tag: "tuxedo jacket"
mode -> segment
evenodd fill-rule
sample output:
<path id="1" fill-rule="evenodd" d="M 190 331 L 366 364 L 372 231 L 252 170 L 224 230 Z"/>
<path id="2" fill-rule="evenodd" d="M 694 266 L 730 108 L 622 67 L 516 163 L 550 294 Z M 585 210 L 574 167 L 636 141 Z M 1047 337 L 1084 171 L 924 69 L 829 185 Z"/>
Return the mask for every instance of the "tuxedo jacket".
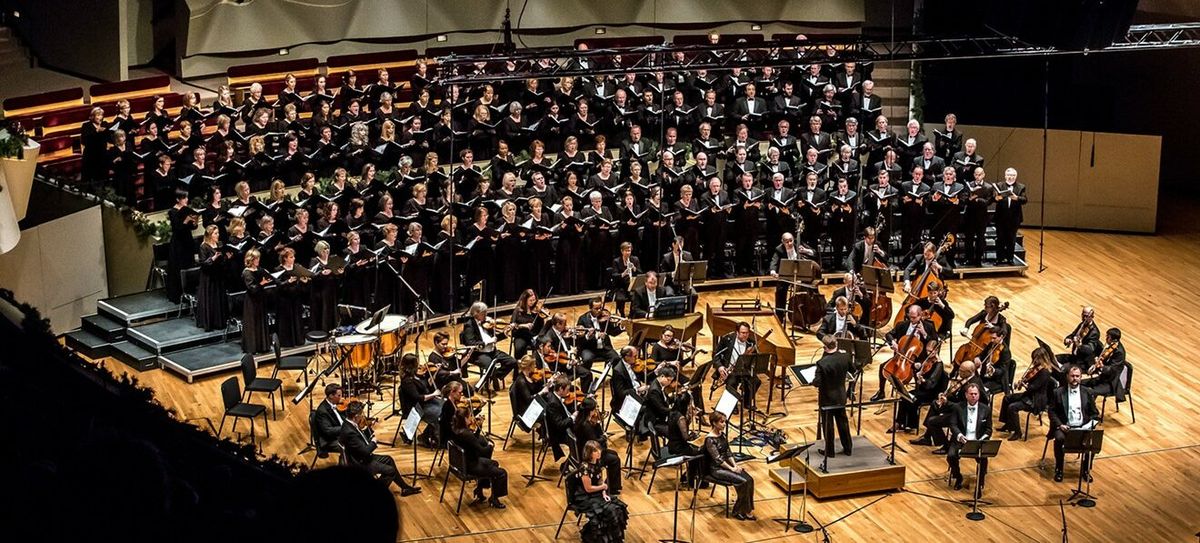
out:
<path id="1" fill-rule="evenodd" d="M 649 301 L 649 292 L 644 286 L 635 290 L 632 295 L 632 306 L 630 310 L 630 318 L 645 318 L 651 309 L 651 305 Z M 671 295 L 667 287 L 660 285 L 654 291 L 656 297 L 656 301 Z"/>

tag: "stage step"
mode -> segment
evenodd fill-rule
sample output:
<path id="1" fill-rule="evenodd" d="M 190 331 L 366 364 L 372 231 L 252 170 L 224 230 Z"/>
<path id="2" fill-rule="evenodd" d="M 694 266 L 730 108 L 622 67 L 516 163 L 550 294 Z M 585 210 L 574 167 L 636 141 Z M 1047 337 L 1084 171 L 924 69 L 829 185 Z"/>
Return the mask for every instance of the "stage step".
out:
<path id="1" fill-rule="evenodd" d="M 206 331 L 196 326 L 193 317 L 185 316 L 132 327 L 127 330 L 128 339 L 148 351 L 157 354 L 162 354 L 214 343 L 221 341 L 225 335 L 224 330 Z"/>
<path id="2" fill-rule="evenodd" d="M 125 338 L 125 328 L 124 324 L 101 314 L 95 314 L 83 317 L 82 322 L 82 329 L 91 333 L 104 339 L 109 343 L 121 340 Z"/>
<path id="3" fill-rule="evenodd" d="M 113 352 L 112 356 L 129 366 L 140 371 L 150 370 L 158 367 L 158 358 L 156 354 L 149 351 L 134 343 L 127 341 L 122 341 L 111 345 Z"/>
<path id="4" fill-rule="evenodd" d="M 67 347 L 93 360 L 112 355 L 111 342 L 103 338 L 83 329 L 70 332 L 64 335 L 65 343 Z"/>

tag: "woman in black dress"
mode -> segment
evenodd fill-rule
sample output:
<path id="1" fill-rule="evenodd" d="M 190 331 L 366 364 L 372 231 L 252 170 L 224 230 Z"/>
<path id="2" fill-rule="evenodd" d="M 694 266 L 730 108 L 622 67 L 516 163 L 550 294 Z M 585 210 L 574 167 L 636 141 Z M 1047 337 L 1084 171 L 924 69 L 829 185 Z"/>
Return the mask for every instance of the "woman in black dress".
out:
<path id="1" fill-rule="evenodd" d="M 378 255 L 378 265 L 376 269 L 376 285 L 374 302 L 372 310 L 376 310 L 390 304 L 395 308 L 399 308 L 399 295 L 397 274 L 402 268 L 403 261 L 407 259 L 402 256 L 402 248 L 397 240 L 398 232 L 396 225 L 388 223 L 382 227 L 383 237 L 376 246 L 375 251 Z"/>
<path id="2" fill-rule="evenodd" d="M 175 191 L 175 204 L 168 212 L 168 218 L 171 229 L 166 282 L 166 288 L 168 299 L 174 303 L 178 303 L 183 293 L 181 271 L 195 265 L 196 248 L 192 232 L 196 226 L 199 218 L 187 205 L 188 196 L 186 191 L 179 190 Z"/>
<path id="3" fill-rule="evenodd" d="M 111 170 L 113 187 L 117 195 L 125 199 L 127 205 L 133 206 L 136 202 L 136 191 L 135 182 L 138 171 L 138 157 L 133 153 L 132 144 L 127 139 L 127 134 L 122 130 L 118 129 L 112 132 L 112 146 L 107 152 L 108 166 Z"/>
<path id="4" fill-rule="evenodd" d="M 586 398 L 580 405 L 575 415 L 574 432 L 577 442 L 587 443 L 592 442 L 597 443 L 601 448 L 602 453 L 598 461 L 591 461 L 603 467 L 608 481 L 608 490 L 610 495 L 620 495 L 622 487 L 621 467 L 622 463 L 619 454 L 614 450 L 607 447 L 607 436 L 604 430 L 603 419 L 605 414 L 598 410 L 596 400 L 592 398 Z"/>
<path id="5" fill-rule="evenodd" d="M 588 517 L 588 521 L 582 530 L 582 541 L 589 543 L 619 543 L 624 541 L 628 518 L 627 506 L 618 498 L 609 494 L 608 487 L 615 482 L 610 479 L 606 485 L 602 460 L 602 446 L 595 441 L 588 441 L 583 446 L 582 460 L 583 465 L 577 481 L 568 481 L 568 498 L 576 509 Z"/>
<path id="6" fill-rule="evenodd" d="M 288 231 L 289 245 L 295 250 L 296 258 L 302 261 L 309 261 L 314 255 L 312 247 L 313 232 L 309 222 L 310 215 L 308 210 L 301 208 L 296 211 L 295 218 L 295 223 Z"/>
<path id="7" fill-rule="evenodd" d="M 550 230 L 554 224 L 554 217 L 546 210 L 542 201 L 538 197 L 529 199 L 530 211 L 527 221 L 531 229 L 527 244 L 528 252 L 530 259 L 527 265 L 527 273 L 526 282 L 537 292 L 547 292 L 554 284 L 551 267 L 551 260 L 554 255 L 553 244 L 553 234 Z"/>
<path id="8" fill-rule="evenodd" d="M 242 345 L 244 353 L 256 353 L 264 351 L 269 347 L 266 304 L 264 287 L 271 283 L 272 279 L 265 271 L 259 268 L 260 256 L 258 250 L 252 249 L 246 252 L 244 259 L 245 268 L 240 275 L 246 292 L 243 302 L 242 329 Z"/>
<path id="9" fill-rule="evenodd" d="M 214 185 L 209 187 L 207 191 L 205 208 L 201 212 L 202 225 L 206 228 L 210 226 L 216 226 L 223 239 L 226 236 L 224 230 L 230 218 L 228 211 L 223 205 L 221 187 Z"/>
<path id="10" fill-rule="evenodd" d="M 678 215 L 674 217 L 675 234 L 684 238 L 684 249 L 694 255 L 700 255 L 699 235 L 700 231 L 699 218 L 700 204 L 694 196 L 692 186 L 684 184 L 680 188 L 680 199 L 674 203 L 674 212 Z"/>
<path id="11" fill-rule="evenodd" d="M 82 124 L 80 132 L 80 142 L 82 146 L 81 179 L 86 184 L 94 184 L 97 189 L 107 180 L 108 166 L 107 155 L 108 143 L 112 141 L 110 132 L 104 125 L 103 121 L 104 113 L 102 108 L 95 107 L 91 110 L 88 120 Z"/>
<path id="12" fill-rule="evenodd" d="M 457 307 L 457 278 L 461 273 L 462 266 L 457 255 L 457 218 L 448 214 L 442 218 L 435 244 L 438 248 L 435 258 L 430 299 L 432 308 L 439 314 L 444 314 L 452 312 L 453 307 Z"/>
<path id="13" fill-rule="evenodd" d="M 534 290 L 527 289 L 522 292 L 515 305 L 511 318 L 510 334 L 512 338 L 513 357 L 519 359 L 531 350 L 536 336 L 540 334 L 545 324 L 545 317 L 549 315 L 544 311 Z"/>
<path id="14" fill-rule="evenodd" d="M 200 275 L 197 293 L 196 320 L 196 326 L 207 331 L 225 328 L 226 322 L 225 253 L 220 250 L 219 226 L 210 225 L 205 228 L 204 239 L 199 248 L 200 266 Z"/>
<path id="15" fill-rule="evenodd" d="M 426 425 L 419 437 L 420 442 L 436 449 L 439 442 L 437 434 L 443 401 L 440 389 L 435 387 L 434 374 L 421 367 L 417 355 L 408 352 L 401 358 L 400 365 L 401 380 L 400 389 L 401 412 L 406 416 L 414 408 L 419 410 L 421 421 Z"/>
<path id="16" fill-rule="evenodd" d="M 672 455 L 695 456 L 701 453 L 701 448 L 691 443 L 697 436 L 689 428 L 689 421 L 696 416 L 699 410 L 693 403 L 690 394 L 678 394 L 672 405 L 667 418 L 667 444 L 668 452 Z M 693 484 L 700 485 L 702 477 L 703 457 L 688 462 L 686 475 L 682 482 L 684 485 Z"/>
<path id="17" fill-rule="evenodd" d="M 509 394 L 513 417 L 517 418 L 524 414 L 534 400 L 535 396 L 542 391 L 545 383 L 544 371 L 538 372 L 538 359 L 531 354 L 520 357 Z"/>
<path id="18" fill-rule="evenodd" d="M 474 503 L 480 503 L 486 500 L 492 508 L 501 509 L 507 507 L 499 500 L 508 494 L 507 471 L 491 458 L 494 447 L 490 441 L 478 434 L 478 422 L 468 407 L 457 407 L 451 426 L 451 435 L 448 439 L 463 449 L 465 458 L 466 470 L 468 474 L 478 477 L 478 484 L 474 494 L 475 498 Z M 492 489 L 490 498 L 485 498 L 484 491 L 487 487 Z M 456 406 L 446 405 L 445 410 Z"/>
<path id="19" fill-rule="evenodd" d="M 732 454 L 724 432 L 727 418 L 722 413 L 715 411 L 709 414 L 710 431 L 703 442 L 710 476 L 719 481 L 735 486 L 737 497 L 733 509 L 733 517 L 739 520 L 757 520 L 753 514 L 754 502 L 754 479 L 746 471 L 744 467 L 738 465 Z"/>
<path id="20" fill-rule="evenodd" d="M 516 299 L 522 286 L 527 284 L 526 276 L 527 258 L 526 243 L 527 233 L 521 229 L 517 217 L 517 205 L 511 201 L 506 201 L 501 208 L 501 217 L 494 228 L 500 233 L 496 246 L 496 276 L 498 283 L 499 303 L 506 303 Z"/>
<path id="21" fill-rule="evenodd" d="M 400 285 L 400 313 L 408 315 L 414 313 L 417 308 L 413 292 L 423 297 L 427 297 L 430 285 L 430 272 L 434 262 L 434 255 L 421 248 L 420 244 L 424 242 L 423 227 L 419 222 L 409 222 L 406 231 L 407 235 L 401 245 L 408 257 L 402 268 L 402 276 L 409 286 Z"/>
<path id="22" fill-rule="evenodd" d="M 670 211 L 662 200 L 662 187 L 655 187 L 651 189 L 650 196 L 645 205 L 642 220 L 643 228 L 641 238 L 641 261 L 645 269 L 649 270 L 656 269 L 664 254 L 669 251 L 673 235 L 668 215 Z"/>
<path id="23" fill-rule="evenodd" d="M 303 307 L 302 301 L 308 298 L 307 292 L 311 274 L 302 266 L 296 264 L 296 251 L 289 247 L 282 251 L 280 257 L 280 265 L 276 272 L 284 272 L 277 278 L 278 286 L 275 298 L 275 317 L 280 347 L 288 348 L 302 344 L 305 339 L 305 329 L 302 317 Z"/>
<path id="24" fill-rule="evenodd" d="M 488 224 L 488 208 L 480 206 L 473 210 L 473 222 L 467 226 L 462 235 L 463 245 L 469 245 L 467 257 L 466 286 L 469 291 L 476 283 L 483 282 L 483 300 L 491 300 L 493 294 L 496 290 L 493 275 L 495 268 L 495 243 L 500 237 Z"/>
<path id="25" fill-rule="evenodd" d="M 318 241 L 315 247 L 316 257 L 311 261 L 309 269 L 315 275 L 312 279 L 310 297 L 310 317 L 312 330 L 330 331 L 336 327 L 336 310 L 338 286 L 338 280 L 344 268 L 334 268 L 330 258 L 331 247 L 326 241 Z"/>
<path id="26" fill-rule="evenodd" d="M 344 276 L 344 298 L 347 304 L 362 307 L 368 307 L 370 300 L 370 295 L 373 290 L 373 263 L 374 253 L 362 245 L 360 235 L 357 231 L 353 231 L 348 234 L 349 243 L 343 254 L 345 259 Z"/>
<path id="27" fill-rule="evenodd" d="M 577 294 L 581 291 L 583 284 L 583 267 L 580 262 L 582 249 L 583 229 L 582 223 L 562 224 L 569 219 L 579 219 L 574 209 L 573 199 L 565 196 L 562 201 L 562 207 L 555 216 L 555 225 L 560 224 L 558 246 L 556 253 L 557 271 L 559 281 L 558 288 L 559 293 L 565 295 Z"/>

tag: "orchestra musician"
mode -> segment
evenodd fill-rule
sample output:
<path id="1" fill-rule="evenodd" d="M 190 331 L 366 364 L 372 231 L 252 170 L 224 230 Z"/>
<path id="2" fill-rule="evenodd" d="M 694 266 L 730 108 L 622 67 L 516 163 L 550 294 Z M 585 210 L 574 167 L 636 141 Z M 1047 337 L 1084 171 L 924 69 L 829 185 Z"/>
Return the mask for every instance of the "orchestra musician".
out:
<path id="1" fill-rule="evenodd" d="M 896 326 L 884 336 L 893 351 L 899 351 L 898 342 L 901 337 L 908 336 L 916 336 L 925 344 L 938 338 L 935 328 L 932 323 L 926 320 L 920 307 L 914 304 L 907 307 L 906 314 L 907 318 Z M 884 382 L 883 365 L 879 367 L 879 389 L 869 400 L 877 401 L 883 398 Z M 925 350 L 925 354 L 913 363 L 921 361 L 929 351 Z"/>
<path id="2" fill-rule="evenodd" d="M 916 402 L 911 402 L 906 398 L 902 398 L 899 403 L 896 423 L 896 427 L 888 431 L 914 431 L 920 427 L 919 408 L 923 405 L 930 405 L 946 390 L 948 383 L 948 377 L 943 364 L 937 352 L 938 342 L 931 340 L 927 345 L 928 356 L 922 361 L 914 364 L 914 388 L 908 392 Z"/>
<path id="3" fill-rule="evenodd" d="M 620 333 L 620 328 L 613 324 L 613 319 L 608 310 L 604 306 L 603 299 L 592 299 L 589 305 L 589 311 L 581 314 L 577 321 L 577 325 L 583 332 L 584 338 L 576 337 L 576 345 L 578 349 L 580 369 L 590 372 L 595 361 L 599 361 L 605 364 L 617 359 L 618 355 L 613 346 L 611 336 Z"/>
<path id="4" fill-rule="evenodd" d="M 649 389 L 650 385 L 644 381 L 644 375 L 640 375 L 634 368 L 638 352 L 636 347 L 628 345 L 620 350 L 620 362 L 615 364 L 611 372 L 610 385 L 612 392 L 612 397 L 610 401 L 610 408 L 613 413 L 619 412 L 627 396 L 634 394 L 640 398 L 644 396 Z"/>
<path id="5" fill-rule="evenodd" d="M 421 488 L 409 484 L 398 471 L 395 461 L 391 456 L 373 453 L 379 447 L 375 441 L 372 427 L 376 420 L 366 418 L 364 411 L 365 407 L 361 401 L 351 401 L 345 411 L 345 421 L 341 427 L 338 439 L 343 449 L 348 464 L 362 466 L 375 477 L 387 484 L 396 484 L 401 490 L 401 496 L 410 496 L 421 492 Z"/>
<path id="6" fill-rule="evenodd" d="M 458 381 L 468 393 L 472 393 L 472 388 L 465 380 L 467 373 L 466 367 L 462 363 L 461 358 L 449 344 L 450 336 L 446 331 L 437 331 L 433 339 L 434 347 L 429 356 L 429 364 L 437 369 L 434 379 L 435 387 L 440 389 L 451 381 Z"/>
<path id="7" fill-rule="evenodd" d="M 525 413 L 534 400 L 535 396 L 543 389 L 547 379 L 543 376 L 539 379 L 535 377 L 535 373 L 539 370 L 537 360 L 532 354 L 527 354 L 518 361 L 517 371 L 514 375 L 513 383 L 509 390 L 510 405 L 513 417 L 518 417 Z"/>
<path id="8" fill-rule="evenodd" d="M 960 490 L 964 484 L 959 464 L 961 447 L 969 441 L 986 440 L 990 437 L 992 430 L 991 407 L 986 403 L 981 401 L 982 394 L 981 387 L 976 383 L 969 383 L 964 386 L 965 402 L 953 404 L 954 413 L 953 422 L 950 428 L 950 439 L 946 454 L 954 490 Z M 988 458 L 978 458 L 979 468 L 979 479 L 976 486 L 976 496 L 982 495 L 988 468 Z"/>
<path id="9" fill-rule="evenodd" d="M 452 433 L 449 440 L 463 449 L 467 474 L 478 478 L 473 503 L 481 503 L 486 500 L 491 508 L 505 509 L 505 505 L 499 499 L 508 495 L 508 472 L 491 457 L 494 447 L 492 443 L 478 433 L 478 423 L 469 406 L 459 406 L 453 416 Z M 491 489 L 491 497 L 485 497 L 484 489 Z"/>
<path id="10" fill-rule="evenodd" d="M 534 337 L 541 332 L 545 325 L 545 318 L 549 315 L 541 307 L 541 301 L 533 289 L 525 289 L 518 298 L 511 317 L 510 335 L 512 339 L 512 355 L 519 359 L 528 353 L 534 345 Z"/>
<path id="11" fill-rule="evenodd" d="M 1126 362 L 1126 355 L 1125 348 L 1121 341 L 1121 330 L 1117 328 L 1109 328 L 1105 334 L 1105 347 L 1096 358 L 1094 363 L 1088 367 L 1086 373 L 1090 376 L 1082 381 L 1082 385 L 1092 390 L 1095 395 L 1114 395 L 1118 402 L 1124 401 L 1126 392 L 1120 378 L 1121 373 Z"/>
<path id="12" fill-rule="evenodd" d="M 619 246 L 620 256 L 614 259 L 610 267 L 611 287 L 612 298 L 616 305 L 618 315 L 624 317 L 626 314 L 625 309 L 630 297 L 630 292 L 629 288 L 633 279 L 643 272 L 640 260 L 637 256 L 632 256 L 633 248 L 629 241 L 624 241 Z"/>
<path id="13" fill-rule="evenodd" d="M 870 314 L 871 304 L 870 298 L 867 294 L 858 274 L 852 271 L 847 271 L 844 276 L 843 286 L 834 290 L 830 299 L 826 307 L 826 315 L 830 314 L 834 312 L 836 308 L 836 302 L 838 298 L 846 298 L 850 307 L 857 305 L 863 316 Z"/>
<path id="14" fill-rule="evenodd" d="M 771 276 L 778 278 L 782 261 L 787 260 L 814 259 L 816 255 L 815 251 L 803 244 L 797 244 L 794 235 L 790 232 L 784 232 L 781 237 L 781 243 L 774 249 L 769 268 Z M 778 311 L 787 306 L 787 299 L 790 283 L 790 278 L 784 278 L 788 280 L 781 280 L 776 283 L 775 298 L 775 306 L 777 310 L 777 317 L 784 318 Z"/>
<path id="15" fill-rule="evenodd" d="M 762 380 L 756 375 L 745 377 L 732 374 L 739 358 L 744 355 L 757 353 L 756 338 L 753 337 L 749 323 L 743 321 L 736 324 L 736 330 L 721 337 L 718 341 L 713 359 L 713 363 L 717 371 L 713 378 L 723 380 L 727 389 L 738 391 L 744 405 L 749 403 L 749 399 L 755 395 Z"/>
<path id="16" fill-rule="evenodd" d="M 912 283 L 928 270 L 933 274 L 940 276 L 943 271 L 949 272 L 949 267 L 944 258 L 937 255 L 937 246 L 931 242 L 926 242 L 922 249 L 922 254 L 911 260 L 904 270 L 904 292 L 911 292 Z"/>
<path id="17" fill-rule="evenodd" d="M 659 285 L 659 278 L 656 272 L 651 271 L 646 273 L 645 285 L 636 289 L 632 295 L 632 306 L 630 312 L 630 318 L 652 318 L 658 300 L 672 295 L 670 288 Z"/>
<path id="18" fill-rule="evenodd" d="M 640 415 L 637 431 L 639 438 L 648 435 L 652 432 L 657 436 L 666 436 L 667 426 L 671 403 L 669 399 L 667 390 L 675 386 L 677 374 L 673 368 L 664 367 L 662 371 L 656 371 L 642 399 L 643 405 Z"/>
<path id="19" fill-rule="evenodd" d="M 569 431 L 573 428 L 577 413 L 567 406 L 566 400 L 572 393 L 572 384 L 568 377 L 562 374 L 556 374 L 546 391 L 539 394 L 536 399 L 544 405 L 543 417 L 545 421 L 546 437 L 556 462 L 566 455 L 562 450 L 562 445 L 570 445 Z"/>
<path id="20" fill-rule="evenodd" d="M 597 443 L 602 455 L 594 462 L 605 470 L 609 493 L 619 496 L 622 488 L 622 479 L 621 474 L 622 462 L 618 452 L 608 447 L 608 440 L 601 421 L 605 414 L 599 411 L 596 400 L 590 397 L 585 399 L 578 407 L 573 429 L 575 438 L 577 443 Z"/>
<path id="21" fill-rule="evenodd" d="M 847 398 L 847 376 L 852 368 L 851 356 L 847 353 L 838 350 L 836 336 L 826 335 L 821 338 L 824 351 L 822 357 L 817 361 L 813 385 L 818 389 L 818 405 L 824 430 L 825 442 L 824 448 L 817 453 L 831 458 L 836 456 L 833 448 L 835 427 L 841 441 L 843 455 L 852 456 L 852 438 L 845 409 Z"/>
<path id="22" fill-rule="evenodd" d="M 495 326 L 495 321 L 487 317 L 487 305 L 481 302 L 476 302 L 470 306 L 468 311 L 470 317 L 463 327 L 460 333 L 460 344 L 473 348 L 467 363 L 478 365 L 484 372 L 495 360 L 496 366 L 493 372 L 493 382 L 501 382 L 516 366 L 516 359 L 496 347 L 498 342 L 505 334 Z"/>
<path id="23" fill-rule="evenodd" d="M 955 416 L 953 406 L 966 401 L 965 393 L 968 384 L 975 384 L 980 392 L 981 402 L 991 405 L 973 361 L 965 361 L 960 365 L 958 374 L 950 379 L 947 390 L 938 395 L 937 399 L 932 403 L 924 421 L 925 433 L 919 438 L 909 442 L 916 445 L 934 445 L 938 446 L 932 453 L 936 455 L 946 454 L 948 450 L 948 440 L 947 431 L 954 422 Z"/>
<path id="24" fill-rule="evenodd" d="M 1006 394 L 1002 401 L 999 413 L 1002 425 L 997 431 L 1010 433 L 1009 440 L 1020 440 L 1023 436 L 1019 416 L 1020 412 L 1040 413 L 1046 407 L 1052 388 L 1051 368 L 1052 364 L 1049 353 L 1039 347 L 1031 353 L 1031 361 L 1029 370 L 1012 388 L 1022 390 Z"/>
<path id="25" fill-rule="evenodd" d="M 668 418 L 667 431 L 667 448 L 670 455 L 696 456 L 701 454 L 701 449 L 692 443 L 698 436 L 695 432 L 690 430 L 689 423 L 693 418 L 699 417 L 700 411 L 692 401 L 693 394 L 686 393 L 675 395 Z M 709 485 L 703 478 L 703 458 L 697 458 L 688 462 L 685 478 L 681 483 L 685 485 L 699 484 L 699 488 L 705 488 Z"/>
<path id="26" fill-rule="evenodd" d="M 823 341 L 827 337 L 833 337 L 836 346 L 836 339 L 843 338 L 862 339 L 868 335 L 867 331 L 859 324 L 850 312 L 849 302 L 844 296 L 840 296 L 835 299 L 835 312 L 826 315 L 822 320 L 816 334 L 817 339 Z"/>
<path id="27" fill-rule="evenodd" d="M 1064 448 L 1067 433 L 1073 430 L 1092 430 L 1099 422 L 1099 414 L 1095 402 L 1095 392 L 1081 384 L 1083 371 L 1079 366 L 1073 365 L 1066 370 L 1066 383 L 1054 391 L 1050 403 L 1050 438 L 1054 440 L 1055 469 L 1054 478 L 1055 482 L 1061 482 L 1063 478 L 1063 470 L 1065 453 Z M 1090 480 L 1090 455 L 1084 454 L 1081 469 L 1081 478 Z"/>
<path id="28" fill-rule="evenodd" d="M 1058 365 L 1064 368 L 1070 365 L 1076 365 L 1082 367 L 1088 367 L 1094 365 L 1094 360 L 1101 352 L 1099 329 L 1095 322 L 1095 309 L 1089 306 L 1082 309 L 1080 322 L 1071 333 L 1064 337 L 1063 345 L 1071 349 L 1070 352 L 1056 355 Z M 1056 372 L 1055 377 L 1061 382 L 1065 382 L 1063 372 Z"/>
<path id="29" fill-rule="evenodd" d="M 436 448 L 438 441 L 437 431 L 440 414 L 442 409 L 441 392 L 433 381 L 437 371 L 427 368 L 419 368 L 420 362 L 415 353 L 405 353 L 401 359 L 400 364 L 401 383 L 400 388 L 400 397 L 401 411 L 406 414 L 417 408 L 421 414 L 421 421 L 425 423 L 425 428 L 419 437 L 423 443 L 432 448 Z"/>
<path id="30" fill-rule="evenodd" d="M 331 383 L 325 386 L 325 398 L 317 407 L 314 417 L 313 438 L 317 451 L 318 457 L 327 457 L 329 450 L 335 447 L 340 450 L 339 440 L 341 429 L 345 421 L 337 406 L 342 402 L 344 391 L 342 385 L 335 383 Z"/>
<path id="31" fill-rule="evenodd" d="M 928 287 L 928 297 L 917 300 L 913 305 L 920 307 L 923 311 L 928 312 L 931 316 L 935 314 L 940 318 L 941 324 L 936 330 L 938 336 L 948 336 L 951 332 L 953 328 L 953 319 L 955 314 L 949 302 L 945 297 L 945 293 L 940 283 L 930 283 Z"/>
<path id="32" fill-rule="evenodd" d="M 873 262 L 877 260 L 886 264 L 887 260 L 887 253 L 878 241 L 875 228 L 869 226 L 864 229 L 863 235 L 863 239 L 855 243 L 847 258 L 846 267 L 847 271 L 856 273 L 863 268 L 864 264 L 870 264 L 874 266 Z"/>
<path id="33" fill-rule="evenodd" d="M 710 431 L 705 438 L 703 447 L 708 464 L 708 475 L 721 482 L 735 486 L 737 497 L 732 509 L 734 518 L 745 521 L 754 521 L 758 519 L 753 515 L 755 479 L 747 473 L 745 467 L 739 465 L 733 455 L 725 436 L 726 418 L 724 414 L 715 411 L 709 414 Z"/>

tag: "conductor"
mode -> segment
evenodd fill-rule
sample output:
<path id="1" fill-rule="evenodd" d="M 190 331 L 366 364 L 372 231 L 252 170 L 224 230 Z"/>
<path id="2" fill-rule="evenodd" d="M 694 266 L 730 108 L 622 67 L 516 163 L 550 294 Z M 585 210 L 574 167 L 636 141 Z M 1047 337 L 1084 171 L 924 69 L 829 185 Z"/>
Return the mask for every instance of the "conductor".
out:
<path id="1" fill-rule="evenodd" d="M 818 405 L 821 409 L 822 425 L 825 430 L 825 448 L 817 452 L 831 458 L 836 456 L 833 450 L 833 438 L 835 425 L 842 444 L 842 453 L 848 456 L 852 455 L 852 444 L 848 420 L 845 408 L 847 400 L 847 375 L 851 368 L 851 356 L 847 353 L 837 351 L 837 338 L 832 335 L 827 335 L 822 338 L 824 353 L 817 363 L 813 384 L 818 388 Z M 828 407 L 838 407 L 833 409 L 825 409 Z"/>

